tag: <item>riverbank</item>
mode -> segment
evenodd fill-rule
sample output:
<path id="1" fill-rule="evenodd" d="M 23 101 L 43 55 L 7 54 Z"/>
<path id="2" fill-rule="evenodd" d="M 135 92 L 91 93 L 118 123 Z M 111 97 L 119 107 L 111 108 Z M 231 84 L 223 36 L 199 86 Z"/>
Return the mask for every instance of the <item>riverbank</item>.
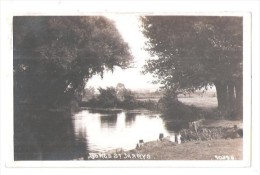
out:
<path id="1" fill-rule="evenodd" d="M 234 128 L 234 125 L 237 125 L 237 127 L 242 129 L 243 125 L 241 120 L 234 121 L 226 120 L 211 120 L 204 120 L 202 127 L 208 132 L 204 133 L 199 133 L 192 139 L 189 138 L 193 135 L 191 129 L 185 136 L 183 133 L 183 142 L 180 144 L 174 143 L 170 141 L 166 138 L 161 141 L 157 140 L 155 141 L 145 142 L 142 147 L 137 148 L 129 151 L 124 151 L 121 149 L 112 150 L 105 153 L 100 154 L 98 153 L 90 155 L 84 159 L 91 160 L 234 160 L 243 160 L 243 137 L 239 136 Z"/>
<path id="2" fill-rule="evenodd" d="M 87 157 L 76 159 L 79 160 L 139 160 L 243 160 L 243 138 L 238 138 L 236 139 L 221 139 L 205 141 L 195 141 L 187 142 L 180 144 L 173 143 L 167 140 L 161 141 L 153 141 L 145 143 L 141 148 L 135 149 L 128 151 L 123 151 L 119 149 L 105 153 L 90 153 Z"/>
<path id="3" fill-rule="evenodd" d="M 235 125 L 239 128 L 243 129 L 243 122 L 240 120 L 235 121 L 225 120 L 216 120 L 210 119 L 212 120 L 205 120 L 201 126 L 203 128 L 210 128 L 212 129 L 217 128 L 226 132 L 218 133 L 210 133 L 213 134 L 220 134 L 215 136 L 220 138 L 218 139 L 212 139 L 203 141 L 199 140 L 187 141 L 180 144 L 173 143 L 167 140 L 159 141 L 148 142 L 144 144 L 144 146 L 138 149 L 131 150 L 130 152 L 134 154 L 150 154 L 151 160 L 215 160 L 222 159 L 226 160 L 231 159 L 239 160 L 243 159 L 243 138 L 238 135 L 233 129 L 234 125 Z M 234 135 L 234 133 L 236 134 L 233 138 L 229 137 Z"/>
<path id="4" fill-rule="evenodd" d="M 195 141 L 187 142 L 180 144 L 176 144 L 166 140 L 164 141 L 154 141 L 145 143 L 144 146 L 139 149 L 135 149 L 128 152 L 128 153 L 133 154 L 150 155 L 150 160 L 214 160 L 223 158 L 224 159 L 232 159 L 239 160 L 243 159 L 243 138 L 238 138 L 236 139 L 221 139 L 205 141 Z"/>
<path id="5" fill-rule="evenodd" d="M 119 108 L 100 108 L 84 107 L 80 107 L 81 110 L 88 110 L 92 112 L 99 112 L 104 113 L 102 112 L 111 113 L 118 113 L 123 112 L 134 113 L 149 114 L 153 115 L 156 114 L 160 114 L 160 112 L 156 111 L 152 111 L 144 108 L 130 109 L 130 110 Z"/>

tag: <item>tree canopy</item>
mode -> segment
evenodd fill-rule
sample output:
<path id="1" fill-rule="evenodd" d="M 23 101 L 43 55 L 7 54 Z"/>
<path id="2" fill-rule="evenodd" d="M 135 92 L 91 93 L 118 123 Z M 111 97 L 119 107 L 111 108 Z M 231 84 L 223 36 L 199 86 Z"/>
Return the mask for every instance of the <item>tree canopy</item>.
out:
<path id="1" fill-rule="evenodd" d="M 132 58 L 128 45 L 122 38 L 114 24 L 111 20 L 101 16 L 59 16 L 55 17 L 31 16 L 18 16 L 13 18 L 13 38 L 14 60 L 13 66 L 14 70 L 14 95 L 17 101 L 26 101 L 31 103 L 56 105 L 69 102 L 71 98 L 77 97 L 81 94 L 87 80 L 95 74 L 99 74 L 103 76 L 104 72 L 109 70 L 113 71 L 116 66 L 123 68 L 127 68 L 131 64 Z"/>
<path id="2" fill-rule="evenodd" d="M 243 47 L 243 21 L 242 17 L 199 16 L 146 16 L 141 18 L 143 28 L 142 32 L 148 40 L 146 43 L 146 50 L 149 51 L 152 58 L 146 62 L 145 68 L 145 72 L 150 72 L 156 77 L 158 82 L 162 83 L 167 89 L 175 89 L 175 91 L 193 91 L 204 87 L 206 88 L 210 85 L 215 85 L 217 90 L 219 107 L 223 108 L 236 97 L 238 101 L 242 101 L 242 89 Z M 231 97 L 226 99 L 226 97 Z"/>

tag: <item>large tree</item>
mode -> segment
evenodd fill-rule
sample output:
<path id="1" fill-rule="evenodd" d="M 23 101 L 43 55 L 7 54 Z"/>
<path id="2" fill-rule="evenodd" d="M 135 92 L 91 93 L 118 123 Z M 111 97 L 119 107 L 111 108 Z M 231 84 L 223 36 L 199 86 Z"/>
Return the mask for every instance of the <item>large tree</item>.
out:
<path id="1" fill-rule="evenodd" d="M 124 42 L 115 25 L 111 20 L 101 16 L 62 16 L 58 17 L 28 16 L 18 16 L 13 18 L 13 56 L 14 61 L 13 65 L 14 73 L 14 94 L 15 102 L 24 102 L 36 104 L 57 106 L 58 105 L 69 103 L 71 99 L 76 97 L 82 94 L 86 81 L 95 74 L 99 74 L 102 76 L 105 71 L 109 70 L 113 71 L 115 66 L 126 68 L 131 64 L 132 57 L 129 51 L 128 44 Z"/>
<path id="2" fill-rule="evenodd" d="M 148 40 L 146 44 L 146 48 L 150 53 L 152 57 L 145 65 L 145 72 L 153 73 L 159 82 L 165 85 L 166 88 L 176 91 L 193 91 L 211 85 L 215 85 L 217 92 L 218 106 L 221 117 L 229 117 L 235 113 L 242 112 L 242 74 L 243 60 L 242 56 L 243 50 L 243 17 L 194 16 L 147 16 L 141 18 L 143 26 L 143 33 Z"/>

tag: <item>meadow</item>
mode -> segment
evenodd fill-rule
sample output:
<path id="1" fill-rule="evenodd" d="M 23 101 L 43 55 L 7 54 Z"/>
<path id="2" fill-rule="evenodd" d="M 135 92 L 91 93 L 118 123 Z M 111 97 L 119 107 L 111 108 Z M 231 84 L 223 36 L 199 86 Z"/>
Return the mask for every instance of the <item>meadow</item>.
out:
<path id="1" fill-rule="evenodd" d="M 216 97 L 206 96 L 202 97 L 198 96 L 194 96 L 192 97 L 179 97 L 178 100 L 183 103 L 187 105 L 192 105 L 199 108 L 206 109 L 206 110 L 208 109 L 212 109 L 217 108 L 217 99 Z"/>

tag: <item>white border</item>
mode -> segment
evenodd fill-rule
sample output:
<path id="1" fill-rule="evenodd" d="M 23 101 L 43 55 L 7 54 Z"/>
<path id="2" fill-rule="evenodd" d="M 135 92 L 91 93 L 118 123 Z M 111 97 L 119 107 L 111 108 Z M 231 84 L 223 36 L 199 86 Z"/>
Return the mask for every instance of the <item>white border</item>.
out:
<path id="1" fill-rule="evenodd" d="M 34 15 L 80 15 L 93 14 L 93 15 L 109 13 L 130 13 L 163 14 L 167 13 L 172 14 L 182 14 L 189 11 L 188 15 L 195 14 L 205 14 L 215 12 L 214 14 L 219 14 L 219 12 L 228 12 L 232 15 L 239 15 L 243 14 L 246 19 L 249 16 L 244 14 L 249 12 L 253 15 L 252 22 L 253 26 L 252 31 L 253 47 L 252 54 L 253 58 L 259 58 L 259 44 L 256 38 L 259 38 L 259 2 L 257 1 L 173 1 L 130 1 L 126 2 L 116 1 L 62 1 L 2 1 L 1 8 L 1 171 L 11 173 L 20 168 L 6 168 L 6 165 L 16 167 L 108 167 L 163 167 L 216 167 L 214 173 L 222 171 L 226 173 L 230 172 L 251 173 L 259 173 L 259 157 L 254 156 L 259 154 L 259 135 L 255 135 L 259 129 L 259 111 L 253 110 L 252 130 L 253 138 L 252 142 L 253 150 L 252 158 L 257 160 L 250 163 L 248 152 L 250 148 L 250 137 L 251 93 L 251 82 L 250 78 L 251 72 L 250 54 L 251 50 L 249 45 L 244 45 L 244 68 L 244 76 L 249 78 L 244 79 L 244 104 L 250 104 L 245 106 L 244 111 L 244 129 L 245 133 L 244 144 L 244 153 L 247 158 L 242 161 L 227 162 L 215 161 L 151 161 L 147 162 L 133 161 L 108 161 L 100 162 L 60 161 L 51 161 L 43 162 L 39 161 L 25 162 L 14 162 L 12 159 L 13 154 L 12 147 L 12 118 L 13 113 L 12 110 L 12 51 L 9 50 L 13 47 L 11 38 L 12 34 L 12 16 L 17 15 L 23 15 L 27 14 Z M 257 101 L 255 94 L 259 94 L 259 80 L 254 75 L 259 76 L 259 60 L 253 59 L 252 69 L 255 74 L 253 74 L 253 97 L 254 102 L 252 106 L 256 109 L 259 108 L 259 100 Z M 207 172 L 208 170 L 204 168 L 191 168 L 186 172 Z M 250 36 L 244 40 L 245 44 L 250 44 Z M 68 174 L 71 170 L 66 168 L 63 173 Z M 246 31 L 250 31 L 250 25 L 246 25 Z M 187 170 L 181 168 L 177 168 L 183 172 Z M 226 167 L 226 169 L 217 167 Z M 243 168 L 234 168 L 236 167 L 245 167 Z"/>

